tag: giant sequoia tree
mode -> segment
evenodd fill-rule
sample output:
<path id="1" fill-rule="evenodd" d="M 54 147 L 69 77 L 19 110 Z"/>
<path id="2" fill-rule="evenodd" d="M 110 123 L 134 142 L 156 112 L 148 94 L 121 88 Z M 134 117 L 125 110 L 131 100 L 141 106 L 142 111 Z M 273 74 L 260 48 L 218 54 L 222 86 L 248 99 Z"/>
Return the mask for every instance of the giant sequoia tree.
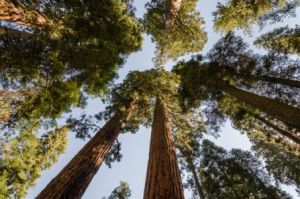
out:
<path id="1" fill-rule="evenodd" d="M 181 62 L 175 66 L 174 71 L 181 75 L 182 85 L 180 91 L 184 99 L 194 103 L 201 99 L 206 100 L 209 98 L 216 100 L 220 99 L 225 93 L 234 97 L 240 101 L 255 108 L 268 115 L 298 129 L 300 128 L 300 119 L 299 101 L 296 97 L 294 103 L 292 99 L 287 103 L 283 93 L 279 92 L 279 94 L 274 89 L 271 96 L 263 96 L 259 93 L 263 91 L 266 87 L 257 87 L 257 81 L 266 82 L 271 85 L 276 84 L 290 87 L 292 93 L 295 91 L 292 87 L 298 87 L 299 81 L 291 79 L 280 78 L 260 74 L 264 72 L 265 68 L 275 73 L 278 65 L 273 65 L 272 57 L 267 59 L 262 57 L 263 62 L 257 62 L 257 55 L 253 56 L 247 51 L 243 51 L 245 47 L 238 39 L 229 34 L 215 46 L 214 50 L 211 51 L 208 56 L 209 61 L 202 61 L 201 57 L 195 58 L 187 62 Z M 283 65 L 282 67 L 289 67 L 287 74 L 298 72 L 292 69 L 293 67 Z M 229 46 L 223 44 L 228 42 L 227 41 L 230 41 Z M 276 100 L 271 98 L 278 95 Z M 291 84 L 287 82 L 295 82 L 295 84 Z M 293 102 L 294 106 L 288 105 Z M 286 63 L 279 63 L 279 66 Z M 251 88 L 254 92 L 250 90 Z"/>
<path id="2" fill-rule="evenodd" d="M 207 36 L 202 27 L 204 22 L 199 13 L 195 9 L 197 1 L 195 0 L 151 0 L 151 2 L 146 5 L 147 12 L 144 16 L 143 22 L 146 30 L 153 38 L 157 45 L 157 49 L 156 51 L 158 64 L 162 64 L 169 59 L 176 60 L 180 56 L 186 54 L 200 51 L 204 46 L 207 40 Z"/>
<path id="3" fill-rule="evenodd" d="M 131 72 L 122 84 L 116 86 L 111 92 L 111 94 L 108 100 L 110 104 L 105 112 L 101 114 L 103 118 L 108 119 L 108 121 L 104 127 L 99 130 L 96 134 L 76 156 L 72 160 L 48 185 L 39 195 L 38 198 L 57 197 L 67 197 L 80 198 L 83 194 L 89 183 L 101 165 L 119 134 L 123 129 L 126 131 L 135 131 L 141 123 L 147 125 L 151 119 L 153 107 L 153 100 L 155 96 L 162 95 L 165 97 L 169 96 L 173 96 L 172 92 L 176 92 L 176 76 L 172 76 L 167 72 L 158 72 L 154 70 L 143 72 Z M 144 81 L 147 79 L 152 81 Z"/>
<path id="4" fill-rule="evenodd" d="M 48 23 L 40 28 L 28 32 L 11 29 L 3 28 L 1 34 L 0 55 L 1 69 L 0 67 L 1 91 L 6 92 L 13 90 L 17 93 L 21 90 L 35 90 L 35 95 L 28 98 L 26 104 L 18 104 L 18 106 L 3 125 L 14 125 L 25 119 L 29 121 L 46 118 L 57 118 L 73 107 L 84 107 L 87 95 L 102 96 L 107 92 L 107 84 L 115 77 L 117 69 L 125 62 L 127 56 L 132 52 L 138 50 L 141 44 L 141 27 L 135 18 L 131 4 L 126 1 L 103 2 L 95 1 L 84 2 L 80 1 L 64 2 L 58 2 L 54 1 L 30 3 L 26 1 L 22 7 L 37 8 L 43 7 L 42 11 L 56 24 Z"/>
<path id="5" fill-rule="evenodd" d="M 218 4 L 217 9 L 214 13 L 214 18 L 215 24 L 214 26 L 216 30 L 221 31 L 228 32 L 233 30 L 236 28 L 245 30 L 249 30 L 251 25 L 258 21 L 261 16 L 269 14 L 270 12 L 282 9 L 285 6 L 286 0 L 262 0 L 258 1 L 246 0 L 229 0 L 225 5 L 220 3 Z"/>

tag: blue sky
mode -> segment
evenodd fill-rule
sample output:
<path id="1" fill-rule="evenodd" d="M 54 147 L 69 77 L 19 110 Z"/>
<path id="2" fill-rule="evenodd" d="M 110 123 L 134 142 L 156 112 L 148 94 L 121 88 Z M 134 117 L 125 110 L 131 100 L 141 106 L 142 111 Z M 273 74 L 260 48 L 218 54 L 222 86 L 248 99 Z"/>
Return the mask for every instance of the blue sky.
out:
<path id="1" fill-rule="evenodd" d="M 119 140 L 122 144 L 122 151 L 123 157 L 121 163 L 113 163 L 111 170 L 104 163 L 94 178 L 83 197 L 83 199 L 99 199 L 104 196 L 108 196 L 113 189 L 118 186 L 120 181 L 127 181 L 132 191 L 132 199 L 139 199 L 143 198 L 143 194 L 148 157 L 150 138 L 150 130 L 143 127 L 135 134 L 124 134 L 119 137 Z M 50 169 L 43 172 L 41 177 L 37 181 L 35 187 L 30 189 L 26 199 L 33 199 L 47 184 L 74 156 L 83 146 L 86 142 L 74 138 L 74 134 L 69 134 L 69 140 L 68 147 L 66 151 L 60 158 L 58 162 Z M 153 67 L 152 59 L 154 56 L 154 51 L 155 47 L 149 36 L 144 35 L 144 42 L 141 50 L 131 55 L 128 59 L 126 64 L 119 71 L 119 79 L 115 82 L 121 82 L 129 71 L 138 70 L 146 70 Z M 229 120 L 222 130 L 221 135 L 214 143 L 227 149 L 236 148 L 240 148 L 245 150 L 249 150 L 251 146 L 248 138 L 237 131 L 231 128 Z M 224 0 L 220 1 L 212 0 L 200 0 L 197 7 L 201 14 L 205 18 L 206 24 L 205 26 L 208 33 L 208 41 L 202 52 L 205 54 L 221 36 L 213 31 L 212 16 L 211 12 L 215 9 L 217 2 L 224 2 Z M 282 24 L 276 24 L 266 28 L 259 32 L 257 27 L 254 27 L 254 31 L 252 37 L 239 32 L 250 44 L 256 36 L 269 31 L 275 27 L 283 26 L 289 24 L 292 26 L 300 22 L 300 11 L 298 8 L 297 18 L 287 20 Z M 96 113 L 104 109 L 102 102 L 94 99 L 90 100 L 86 112 L 92 114 Z M 144 6 L 147 0 L 135 0 L 134 4 L 137 9 L 137 17 L 142 17 L 145 10 Z M 170 69 L 173 63 L 168 63 L 166 68 Z M 296 193 L 291 191 L 291 188 L 285 188 L 291 193 Z M 81 110 L 75 110 L 77 114 Z M 189 196 L 188 191 L 185 196 Z"/>

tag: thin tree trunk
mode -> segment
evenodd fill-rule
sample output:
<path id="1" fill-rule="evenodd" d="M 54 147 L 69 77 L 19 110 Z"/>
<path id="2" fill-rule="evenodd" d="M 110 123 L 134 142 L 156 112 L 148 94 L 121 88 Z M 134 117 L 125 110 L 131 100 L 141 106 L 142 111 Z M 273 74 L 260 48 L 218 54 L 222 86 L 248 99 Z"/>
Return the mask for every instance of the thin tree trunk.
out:
<path id="1" fill-rule="evenodd" d="M 84 193 L 92 179 L 97 172 L 106 156 L 117 138 L 120 132 L 125 126 L 125 122 L 131 113 L 131 108 L 130 106 L 125 119 L 121 119 L 116 115 L 111 118 L 104 126 L 80 151 L 64 168 L 44 189 L 36 198 L 39 199 L 80 199 Z"/>
<path id="2" fill-rule="evenodd" d="M 182 3 L 182 0 L 168 0 L 167 3 L 167 8 L 165 24 L 165 28 L 168 29 L 172 28 L 172 27 L 174 24 Z"/>
<path id="3" fill-rule="evenodd" d="M 12 38 L 19 38 L 26 39 L 30 37 L 32 35 L 29 33 L 24 31 L 20 31 L 15 29 L 4 27 L 0 27 L 0 39 L 2 36 L 6 36 Z"/>
<path id="4" fill-rule="evenodd" d="M 195 167 L 195 166 L 191 157 L 190 154 L 186 154 L 185 157 L 186 155 L 186 161 L 187 159 L 188 166 L 192 173 L 194 180 L 197 190 L 198 194 L 200 197 L 200 199 L 205 199 L 205 195 L 203 189 L 203 188 L 200 183 L 200 181 L 197 174 Z"/>
<path id="5" fill-rule="evenodd" d="M 166 103 L 161 99 L 157 97 L 154 113 L 154 117 L 152 127 L 152 131 L 150 147 L 148 164 L 146 180 L 144 194 L 144 199 L 184 199 L 183 188 L 179 169 L 173 141 L 173 137 L 167 111 Z"/>
<path id="6" fill-rule="evenodd" d="M 224 68 L 225 68 L 227 73 L 233 75 L 240 77 L 242 77 L 246 79 L 249 79 L 259 81 L 264 81 L 275 84 L 279 84 L 291 87 L 300 88 L 300 81 L 288 79 L 276 77 L 274 77 L 266 75 L 253 75 L 245 73 L 240 73 L 236 72 L 233 68 L 225 66 L 221 66 Z"/>
<path id="7" fill-rule="evenodd" d="M 289 138 L 290 139 L 296 143 L 300 145 L 300 139 L 296 136 L 280 128 L 269 121 L 263 118 L 257 114 L 254 114 L 250 113 L 250 115 L 251 115 L 266 125 L 272 128 L 285 137 Z"/>
<path id="8" fill-rule="evenodd" d="M 37 11 L 29 9 L 28 9 L 23 5 L 19 3 L 15 0 L 0 0 L 0 20 L 5 21 L 16 23 L 16 24 L 31 27 L 38 27 L 47 24 L 48 20 L 45 16 Z"/>
<path id="9" fill-rule="evenodd" d="M 217 87 L 225 92 L 254 107 L 268 114 L 273 117 L 278 119 L 288 124 L 289 124 L 299 130 L 300 128 L 300 109 L 294 107 L 273 99 L 270 99 L 266 97 L 261 96 L 242 90 L 222 82 L 217 84 Z"/>
<path id="10" fill-rule="evenodd" d="M 300 88 L 300 81 L 287 79 L 275 77 L 267 76 L 268 75 L 265 75 L 261 76 L 256 76 L 261 80 L 266 81 L 272 83 L 280 84 L 285 85 L 291 87 Z"/>

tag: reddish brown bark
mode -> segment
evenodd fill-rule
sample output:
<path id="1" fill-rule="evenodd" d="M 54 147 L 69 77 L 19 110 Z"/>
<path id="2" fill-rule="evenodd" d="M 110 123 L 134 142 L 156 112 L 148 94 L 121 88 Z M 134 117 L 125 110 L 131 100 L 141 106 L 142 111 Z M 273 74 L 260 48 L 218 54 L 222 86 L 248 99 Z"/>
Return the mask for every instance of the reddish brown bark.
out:
<path id="1" fill-rule="evenodd" d="M 117 116 L 114 116 L 106 123 L 102 129 L 97 132 L 97 133 L 63 169 L 44 189 L 35 199 L 60 199 L 64 198 L 77 199 L 81 198 L 92 179 L 97 172 L 106 156 L 117 138 L 123 127 L 124 129 L 126 119 L 121 119 Z M 130 115 L 130 110 L 127 114 L 127 119 Z"/>
<path id="2" fill-rule="evenodd" d="M 167 108 L 165 102 L 161 99 L 157 97 L 154 113 L 154 117 L 152 126 L 152 130 L 150 148 L 148 164 L 146 180 L 144 194 L 144 199 L 184 199 L 182 184 L 177 159 L 173 142 L 173 136 L 168 118 Z"/>
<path id="3" fill-rule="evenodd" d="M 0 0 L 0 20 L 16 23 L 16 24 L 31 27 L 36 27 L 44 25 L 48 22 L 47 18 L 42 14 L 37 11 L 29 9 L 28 9 L 23 5 L 13 0 Z"/>
<path id="4" fill-rule="evenodd" d="M 269 98 L 257 95 L 237 88 L 233 86 L 229 85 L 225 83 L 219 83 L 218 82 L 217 87 L 225 92 L 254 107 L 266 113 L 271 116 L 280 120 L 296 128 L 296 129 L 300 129 L 300 109 L 294 107 L 273 99 L 269 99 Z"/>

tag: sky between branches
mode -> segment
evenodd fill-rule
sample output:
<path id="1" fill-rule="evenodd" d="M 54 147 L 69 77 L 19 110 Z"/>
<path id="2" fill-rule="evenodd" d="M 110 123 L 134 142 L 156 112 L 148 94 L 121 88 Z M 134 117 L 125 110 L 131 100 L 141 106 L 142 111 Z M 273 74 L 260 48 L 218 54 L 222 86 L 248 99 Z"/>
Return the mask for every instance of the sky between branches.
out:
<path id="1" fill-rule="evenodd" d="M 148 157 L 150 138 L 150 133 L 151 129 L 146 129 L 143 127 L 135 134 L 125 134 L 120 136 L 119 140 L 122 144 L 122 151 L 123 157 L 120 163 L 113 163 L 111 170 L 104 163 L 91 183 L 82 199 L 96 199 L 104 196 L 108 196 L 113 189 L 118 186 L 120 181 L 127 181 L 132 191 L 131 199 L 141 199 L 143 195 Z M 84 145 L 87 141 L 83 141 L 75 138 L 75 134 L 70 133 L 68 147 L 65 153 L 61 156 L 59 160 L 50 170 L 44 171 L 42 175 L 38 180 L 35 187 L 31 188 L 26 198 L 31 199 L 35 197 L 58 173 L 74 156 Z M 155 45 L 151 41 L 150 36 L 144 35 L 144 42 L 141 50 L 129 56 L 127 63 L 118 71 L 119 77 L 115 82 L 118 83 L 124 79 L 129 71 L 138 70 L 143 71 L 154 67 L 152 60 L 154 56 Z M 205 28 L 208 34 L 208 41 L 201 53 L 205 55 L 221 37 L 222 35 L 213 31 L 212 11 L 215 10 L 217 2 L 225 3 L 225 0 L 218 1 L 214 0 L 199 0 L 197 9 L 204 18 L 206 23 Z M 250 150 L 251 144 L 248 138 L 232 128 L 229 120 L 220 133 L 221 136 L 216 140 L 212 137 L 208 137 L 218 145 L 223 147 L 228 150 L 234 148 L 239 148 L 245 150 Z M 237 33 L 247 41 L 250 45 L 256 37 L 278 27 L 289 25 L 292 27 L 300 21 L 300 10 L 298 7 L 297 12 L 297 17 L 285 20 L 283 23 L 279 23 L 265 27 L 261 32 L 257 26 L 253 26 L 253 34 L 249 36 L 240 31 Z M 104 109 L 105 105 L 99 100 L 95 99 L 90 99 L 85 112 L 92 115 Z M 137 10 L 136 14 L 138 18 L 142 18 L 145 11 L 144 5 L 147 3 L 147 0 L 135 0 L 134 4 Z M 289 187 L 284 187 L 284 190 L 290 193 L 296 198 L 297 194 Z M 169 70 L 173 67 L 173 62 L 168 62 L 165 69 Z M 77 109 L 73 111 L 74 116 L 79 115 L 82 110 Z M 186 56 L 179 59 L 187 59 L 191 56 Z M 190 193 L 186 192 L 186 197 L 190 196 Z M 263 52 L 261 49 L 257 51 Z"/>

